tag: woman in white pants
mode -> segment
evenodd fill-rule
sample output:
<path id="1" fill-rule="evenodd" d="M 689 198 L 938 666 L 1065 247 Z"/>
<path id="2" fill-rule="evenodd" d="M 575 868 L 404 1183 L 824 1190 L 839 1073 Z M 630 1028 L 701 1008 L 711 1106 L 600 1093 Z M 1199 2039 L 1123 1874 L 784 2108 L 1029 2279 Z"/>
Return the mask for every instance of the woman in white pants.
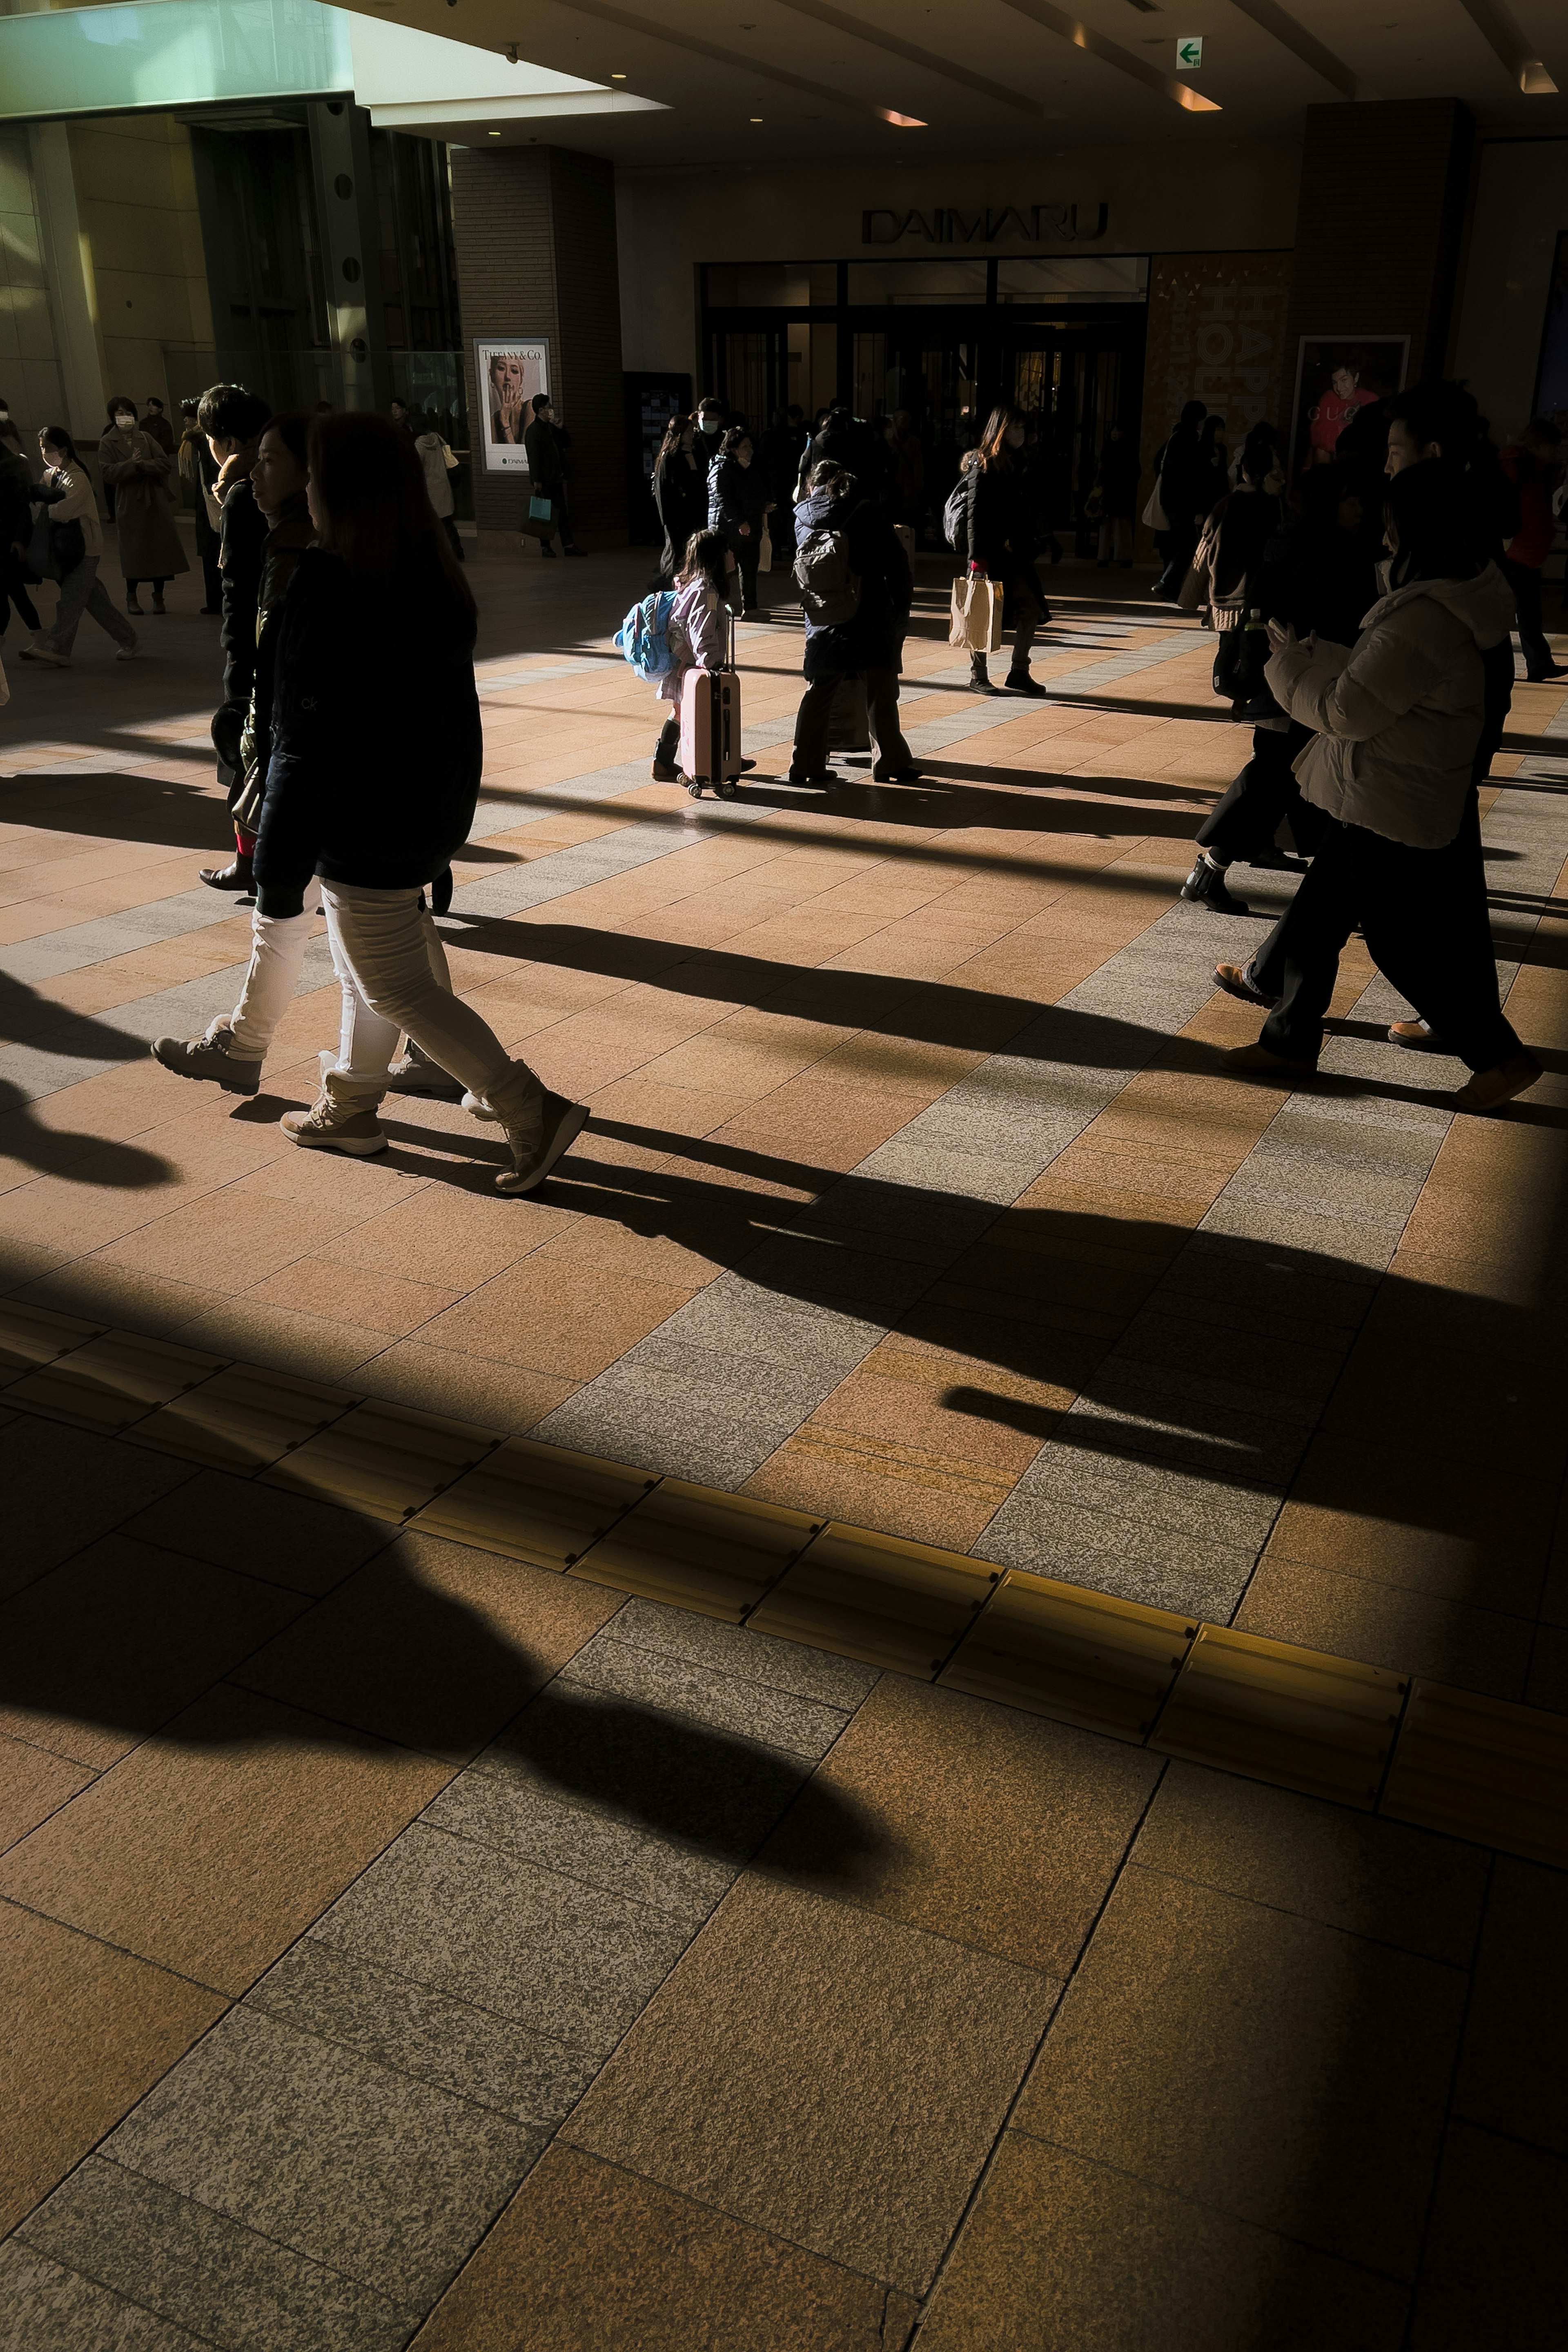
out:
<path id="1" fill-rule="evenodd" d="M 417 454 L 407 436 L 370 413 L 339 413 L 315 418 L 310 435 L 309 500 L 319 544 L 303 553 L 286 600 L 276 656 L 270 758 L 254 867 L 262 917 L 301 916 L 306 888 L 316 878 L 345 999 L 344 1045 L 311 1111 L 288 1114 L 281 1124 L 295 1143 L 362 1156 L 385 1148 L 375 1113 L 387 1085 L 386 1064 L 401 1030 L 494 1115 L 508 1134 L 513 1166 L 496 1179 L 500 1191 L 533 1192 L 582 1130 L 586 1108 L 546 1092 L 527 1065 L 512 1061 L 480 1015 L 441 986 L 432 962 L 423 895 L 468 837 L 477 799 L 483 752 L 472 661 L 476 625 L 472 597 L 431 509 Z"/>

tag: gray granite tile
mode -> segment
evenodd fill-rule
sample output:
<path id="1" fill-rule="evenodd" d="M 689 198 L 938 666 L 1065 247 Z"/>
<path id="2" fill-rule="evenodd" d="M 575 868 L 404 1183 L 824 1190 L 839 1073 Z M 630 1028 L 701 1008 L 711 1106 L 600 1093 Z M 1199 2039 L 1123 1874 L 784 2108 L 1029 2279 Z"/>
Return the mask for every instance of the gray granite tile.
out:
<path id="1" fill-rule="evenodd" d="M 884 1247 L 900 1240 L 928 1250 L 937 1262 L 945 1264 L 990 1228 L 997 1213 L 995 1206 L 958 1193 L 949 1194 L 879 1181 L 858 1171 L 827 1189 L 797 1222 L 805 1231 L 855 1233 L 864 1247 Z"/>
<path id="2" fill-rule="evenodd" d="M 216 1471 L 201 1471 L 137 1517 L 123 1530 L 143 1540 L 313 1594 L 325 1593 L 395 1538 L 396 1528 L 342 1509 Z"/>
<path id="3" fill-rule="evenodd" d="M 880 1679 L 878 1668 L 749 1629 L 638 1597 L 629 1599 L 605 1630 L 618 1643 L 688 1660 L 752 1681 L 819 1701 L 829 1707 L 854 1710 Z"/>
<path id="4" fill-rule="evenodd" d="M 429 2307 L 542 2152 L 546 2136 L 244 2005 L 229 2011 L 144 2098 L 102 2146 L 105 2156 L 409 2308 Z"/>
<path id="5" fill-rule="evenodd" d="M 859 1164 L 856 1173 L 891 1185 L 921 1189 L 1001 1206 L 1011 1204 L 1035 1181 L 1043 1163 L 1036 1160 L 977 1154 L 952 1144 L 909 1142 L 906 1129 L 897 1139 L 880 1147 Z"/>
<path id="6" fill-rule="evenodd" d="M 740 1861 L 719 1859 L 676 1837 L 658 1837 L 584 1807 L 548 1796 L 535 1787 L 490 1771 L 468 1771 L 442 1792 L 421 1817 L 427 1825 L 529 1864 L 670 1915 L 671 1919 L 694 1927 L 709 1916 L 738 1874 Z"/>
<path id="7" fill-rule="evenodd" d="M 833 1370 L 792 1373 L 784 1366 L 760 1365 L 742 1354 L 684 1345 L 662 1338 L 644 1342 L 531 1429 L 531 1438 L 636 1464 L 639 1467 L 733 1491 L 802 1423 L 843 1377 Z"/>
<path id="8" fill-rule="evenodd" d="M 688 1719 L 556 1682 L 529 1705 L 504 1735 L 477 1758 L 469 1771 L 486 1773 L 731 1864 L 748 1859 L 809 1775 L 805 1760 L 730 1738 Z"/>
<path id="9" fill-rule="evenodd" d="M 1257 1360 L 1267 1345 L 1279 1344 L 1313 1358 L 1342 1361 L 1363 1318 L 1326 1320 L 1296 1309 L 1302 1297 L 1290 1275 L 1237 1266 L 1229 1279 L 1214 1279 L 1216 1261 L 1212 1251 L 1194 1263 L 1194 1252 L 1184 1248 L 1151 1290 L 1142 1314 L 1230 1335 L 1237 1361 L 1245 1362 L 1248 1379 L 1263 1369 Z M 1324 1285 L 1342 1308 L 1346 1285 Z M 1363 1295 L 1367 1301 L 1375 1295 L 1370 1288 Z"/>
<path id="10" fill-rule="evenodd" d="M 1384 1270 L 1268 1237 L 1253 1238 L 1212 1232 L 1201 1226 L 1187 1239 L 1163 1281 L 1194 1285 L 1221 1296 L 1262 1297 L 1303 1318 L 1351 1330 L 1364 1318 Z"/>
<path id="11" fill-rule="evenodd" d="M 1015 1497 L 1058 1497 L 1089 1509 L 1107 1511 L 1227 1546 L 1260 1550 L 1280 1507 L 1279 1490 L 1215 1479 L 1179 1466 L 1105 1454 L 1098 1449 L 1074 1444 L 1070 1438 L 1048 1440 L 1015 1490 Z"/>
<path id="12" fill-rule="evenodd" d="M 630 1361 L 642 1360 L 655 1343 L 669 1343 L 744 1358 L 758 1369 L 774 1366 L 795 1374 L 830 1374 L 841 1379 L 881 1339 L 894 1314 L 847 1314 L 805 1298 L 784 1296 L 770 1285 L 735 1273 L 718 1277 L 629 1353 Z M 864 1264 L 886 1268 L 889 1262 L 867 1258 Z"/>
<path id="13" fill-rule="evenodd" d="M 761 1287 L 787 1307 L 814 1303 L 868 1311 L 879 1318 L 901 1312 L 921 1295 L 932 1278 L 931 1270 L 920 1263 L 872 1252 L 791 1230 L 773 1235 L 748 1254 L 735 1270 L 740 1283 Z"/>
<path id="14" fill-rule="evenodd" d="M 227 2352 L 401 2352 L 417 2315 L 117 2163 L 95 2156 L 88 2158 L 21 2227 L 17 2234 L 26 2245 Z"/>
<path id="15" fill-rule="evenodd" d="M 1193 1365 L 1179 1370 L 1160 1360 L 1124 1351 L 1121 1341 L 1098 1369 L 1085 1393 L 1090 1402 L 1142 1400 L 1142 1409 L 1170 1416 L 1178 1423 L 1203 1433 L 1226 1431 L 1252 1423 L 1310 1430 L 1317 1424 L 1321 1400 L 1284 1389 L 1261 1389 L 1244 1377 L 1229 1377 Z M 1228 1371 L 1236 1373 L 1234 1360 L 1226 1359 Z"/>
<path id="16" fill-rule="evenodd" d="M 1179 1376 L 1194 1375 L 1205 1382 L 1219 1382 L 1264 1409 L 1264 1400 L 1276 1393 L 1321 1407 L 1338 1378 L 1347 1353 L 1344 1346 L 1314 1345 L 1279 1330 L 1277 1319 L 1232 1308 L 1225 1318 L 1161 1312 L 1156 1298 L 1136 1314 L 1116 1346 L 1111 1364 L 1117 1370 L 1138 1362 Z"/>
<path id="17" fill-rule="evenodd" d="M 987 1527 L 975 1548 L 978 1556 L 1120 1598 L 1226 1623 L 1238 1604 L 1257 1560 L 1253 1549 L 1216 1544 L 1107 1511 L 1085 1510 L 1055 1497 L 1014 1494 Z"/>
<path id="18" fill-rule="evenodd" d="M 522 2124 L 551 2131 L 565 2117 L 591 2079 L 597 2062 L 567 2044 L 523 2030 L 487 2011 L 410 1981 L 307 1936 L 246 1995 L 247 2006 Z"/>
<path id="19" fill-rule="evenodd" d="M 663 1914 L 416 1823 L 405 1832 L 324 1916 L 313 1932 L 324 1942 L 590 2052 L 604 2053 L 623 2035 L 684 1948 L 689 1933 Z"/>
<path id="20" fill-rule="evenodd" d="M 15 2240 L 0 2248 L 0 2352 L 196 2352 L 199 2339 L 70 2270 L 34 2253 Z"/>
<path id="21" fill-rule="evenodd" d="M 1069 1442 L 1184 1464 L 1214 1478 L 1274 1486 L 1283 1491 L 1305 1450 L 1310 1430 L 1206 1409 L 1199 1415 L 1184 1412 L 1179 1401 L 1164 1406 L 1145 1390 L 1112 1381 L 1097 1375 L 1097 1394 L 1078 1399 L 1063 1421 Z"/>
<path id="22" fill-rule="evenodd" d="M 1380 1274 L 1384 1271 L 1399 1243 L 1405 1219 L 1352 1220 L 1321 1213 L 1308 1205 L 1282 1198 L 1277 1193 L 1257 1195 L 1227 1190 L 1205 1215 L 1201 1230 L 1206 1234 L 1276 1244 L 1321 1261 L 1331 1261 Z"/>
<path id="23" fill-rule="evenodd" d="M 619 1643 L 603 1630 L 576 1653 L 559 1679 L 563 1685 L 580 1687 L 683 1717 L 706 1727 L 815 1762 L 826 1753 L 849 1719 L 848 1712 L 693 1661 Z"/>
<path id="24" fill-rule="evenodd" d="M 1275 1147 L 1268 1141 L 1257 1147 L 1232 1177 L 1225 1191 L 1231 1200 L 1266 1199 L 1308 1207 L 1320 1215 L 1373 1226 L 1396 1220 L 1401 1226 L 1409 1218 L 1425 1174 L 1405 1169 L 1394 1172 L 1347 1165 L 1325 1153 Z"/>

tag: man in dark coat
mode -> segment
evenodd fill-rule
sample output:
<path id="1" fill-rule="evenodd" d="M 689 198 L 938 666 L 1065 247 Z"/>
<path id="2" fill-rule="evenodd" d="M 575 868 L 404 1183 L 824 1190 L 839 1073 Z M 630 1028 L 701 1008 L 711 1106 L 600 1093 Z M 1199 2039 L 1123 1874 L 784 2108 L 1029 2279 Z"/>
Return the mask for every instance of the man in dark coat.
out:
<path id="1" fill-rule="evenodd" d="M 533 397 L 531 420 L 523 436 L 531 497 L 549 499 L 552 509 L 550 531 L 539 529 L 541 553 L 552 558 L 555 551 L 552 542 L 555 530 L 560 532 L 563 554 L 581 557 L 587 552 L 575 543 L 569 509 L 567 484 L 571 435 L 555 422 L 553 407 L 547 394 Z"/>
<path id="2" fill-rule="evenodd" d="M 795 512 L 798 547 L 823 530 L 845 536 L 849 577 L 858 583 L 858 601 L 851 618 L 829 625 L 815 619 L 807 604 L 804 673 L 808 684 L 797 713 L 794 752 L 788 782 L 820 785 L 835 781 L 828 764 L 828 729 L 834 697 L 847 677 L 864 678 L 869 726 L 879 751 L 872 781 L 910 782 L 919 773 L 899 723 L 899 675 L 913 593 L 912 574 L 902 544 L 877 504 L 841 467 L 829 460 L 815 468 L 809 493 Z"/>
<path id="3" fill-rule="evenodd" d="M 250 704 L 256 665 L 258 599 L 268 525 L 255 504 L 249 478 L 260 434 L 269 414 L 268 403 L 238 385 L 219 384 L 202 394 L 196 419 L 218 469 L 214 490 L 221 509 L 219 565 L 222 583 L 221 645 L 224 659 L 223 692 L 210 729 L 217 758 L 217 775 L 232 803 L 245 778 L 240 740 Z M 202 879 L 216 889 L 246 893 L 251 887 L 249 861 L 237 856 L 226 866 L 202 870 Z"/>

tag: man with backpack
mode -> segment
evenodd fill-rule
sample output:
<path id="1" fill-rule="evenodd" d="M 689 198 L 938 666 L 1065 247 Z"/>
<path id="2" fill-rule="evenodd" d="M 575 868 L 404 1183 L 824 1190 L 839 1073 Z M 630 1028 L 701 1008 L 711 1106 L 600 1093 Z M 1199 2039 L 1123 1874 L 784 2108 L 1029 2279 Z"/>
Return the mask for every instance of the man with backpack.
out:
<path id="1" fill-rule="evenodd" d="M 834 698 L 847 678 L 864 678 L 869 726 L 879 752 L 872 781 L 910 783 L 920 774 L 898 722 L 899 677 L 913 593 L 910 563 L 891 523 L 843 466 L 828 458 L 814 466 L 806 496 L 795 511 L 797 551 L 794 576 L 801 593 L 806 635 L 803 670 L 808 685 L 798 711 L 789 782 L 825 786 L 836 781 L 828 761 L 828 730 Z"/>

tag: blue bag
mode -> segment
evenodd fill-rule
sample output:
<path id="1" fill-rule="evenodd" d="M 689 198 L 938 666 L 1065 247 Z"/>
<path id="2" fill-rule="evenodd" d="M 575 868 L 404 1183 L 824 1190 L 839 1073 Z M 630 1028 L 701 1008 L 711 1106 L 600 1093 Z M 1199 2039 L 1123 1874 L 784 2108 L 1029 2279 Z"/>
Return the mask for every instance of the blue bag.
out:
<path id="1" fill-rule="evenodd" d="M 629 611 L 613 642 L 641 679 L 653 682 L 669 674 L 678 665 L 668 635 L 675 598 L 674 592 L 661 591 L 648 594 Z"/>

